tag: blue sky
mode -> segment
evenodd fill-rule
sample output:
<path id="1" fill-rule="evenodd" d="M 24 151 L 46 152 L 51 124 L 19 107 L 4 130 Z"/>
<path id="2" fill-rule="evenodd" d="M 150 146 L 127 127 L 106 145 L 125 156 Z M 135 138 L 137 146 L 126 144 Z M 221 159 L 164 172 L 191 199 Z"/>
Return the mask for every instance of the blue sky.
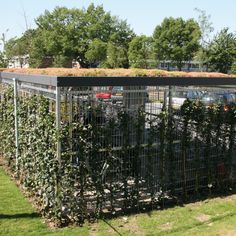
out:
<path id="1" fill-rule="evenodd" d="M 123 19 L 127 19 L 127 21 L 137 34 L 142 34 L 151 35 L 156 25 L 160 24 L 165 17 L 173 16 L 174 17 L 182 17 L 186 19 L 191 17 L 196 18 L 198 14 L 193 10 L 196 7 L 206 11 L 207 13 L 211 15 L 211 19 L 216 32 L 225 27 L 229 27 L 231 31 L 236 32 L 236 15 L 235 11 L 236 7 L 236 0 L 218 0 L 220 1 L 212 0 L 135 0 L 93 0 L 95 1 L 87 0 L 6 0 L 2 5 L 0 17 L 0 34 L 6 33 L 6 38 L 8 39 L 14 36 L 20 36 L 25 31 L 26 27 L 24 16 L 24 12 L 25 12 L 28 24 L 33 28 L 35 26 L 34 19 L 45 11 L 46 9 L 51 10 L 58 6 L 65 6 L 70 8 L 75 7 L 79 8 L 86 7 L 93 2 L 95 5 L 102 4 L 106 11 L 110 11 L 114 15 L 116 15 Z"/>

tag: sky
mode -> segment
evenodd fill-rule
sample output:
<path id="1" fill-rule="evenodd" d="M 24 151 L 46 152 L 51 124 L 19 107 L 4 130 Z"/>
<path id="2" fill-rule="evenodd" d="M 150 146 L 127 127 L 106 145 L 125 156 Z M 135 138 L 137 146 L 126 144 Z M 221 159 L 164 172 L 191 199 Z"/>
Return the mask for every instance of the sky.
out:
<path id="1" fill-rule="evenodd" d="M 183 17 L 184 19 L 193 18 L 197 19 L 198 14 L 194 10 L 194 8 L 198 8 L 207 12 L 207 14 L 211 15 L 211 20 L 215 29 L 214 33 L 218 32 L 225 27 L 229 27 L 231 32 L 236 32 L 236 15 L 235 11 L 236 7 L 236 0 L 186 0 L 107 0 L 39 0 L 0 0 L 3 2 L 0 15 L 0 35 L 5 34 L 7 40 L 15 36 L 19 37 L 28 28 L 35 28 L 35 19 L 46 10 L 52 11 L 57 6 L 65 6 L 69 8 L 77 7 L 78 8 L 86 7 L 93 2 L 96 5 L 102 5 L 106 11 L 110 11 L 112 15 L 118 16 L 122 19 L 126 19 L 129 24 L 136 34 L 152 35 L 155 27 L 161 23 L 165 17 L 173 16 L 174 17 Z"/>

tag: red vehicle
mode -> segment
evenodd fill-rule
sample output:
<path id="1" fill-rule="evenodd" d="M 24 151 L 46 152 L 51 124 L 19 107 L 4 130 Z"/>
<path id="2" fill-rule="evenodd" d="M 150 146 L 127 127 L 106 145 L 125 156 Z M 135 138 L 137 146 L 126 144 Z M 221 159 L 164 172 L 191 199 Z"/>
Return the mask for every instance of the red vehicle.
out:
<path id="1" fill-rule="evenodd" d="M 112 86 L 108 86 L 110 87 L 98 87 L 98 89 L 96 93 L 96 97 L 97 99 L 106 100 L 111 99 L 112 91 Z"/>

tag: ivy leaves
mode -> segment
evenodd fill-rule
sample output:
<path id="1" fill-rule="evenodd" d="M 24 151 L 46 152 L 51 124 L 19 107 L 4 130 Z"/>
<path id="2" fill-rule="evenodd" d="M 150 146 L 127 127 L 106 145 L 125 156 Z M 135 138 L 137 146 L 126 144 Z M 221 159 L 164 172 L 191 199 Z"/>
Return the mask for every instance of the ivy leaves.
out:
<path id="1" fill-rule="evenodd" d="M 55 107 L 49 99 L 39 95 L 20 96 L 18 100 L 19 144 L 19 172 L 18 176 L 22 185 L 36 198 L 43 214 L 49 218 L 56 220 L 62 225 L 70 223 L 82 224 L 87 219 L 95 219 L 106 213 L 113 215 L 120 209 L 126 211 L 133 209 L 143 209 L 150 203 L 153 207 L 164 203 L 165 198 L 179 197 L 178 193 L 180 186 L 183 199 L 187 199 L 189 190 L 194 189 L 199 195 L 203 189 L 208 187 L 210 194 L 213 190 L 228 189 L 232 186 L 232 163 L 235 151 L 235 145 L 236 105 L 230 104 L 227 108 L 221 105 L 215 105 L 208 107 L 197 101 L 186 100 L 179 111 L 172 111 L 165 109 L 159 114 L 146 113 L 144 106 L 134 110 L 129 110 L 121 106 L 117 107 L 115 112 L 103 112 L 116 107 L 109 107 L 109 103 L 91 107 L 86 103 L 81 104 L 77 107 L 71 124 L 64 116 L 60 131 L 56 129 L 55 114 L 49 109 Z M 9 87 L 3 91 L 0 102 L 0 133 L 2 141 L 0 145 L 4 158 L 13 170 L 15 163 L 13 89 Z M 58 139 L 61 143 L 61 164 L 58 163 L 56 152 Z M 150 202 L 146 203 L 143 198 L 149 196 Z"/>

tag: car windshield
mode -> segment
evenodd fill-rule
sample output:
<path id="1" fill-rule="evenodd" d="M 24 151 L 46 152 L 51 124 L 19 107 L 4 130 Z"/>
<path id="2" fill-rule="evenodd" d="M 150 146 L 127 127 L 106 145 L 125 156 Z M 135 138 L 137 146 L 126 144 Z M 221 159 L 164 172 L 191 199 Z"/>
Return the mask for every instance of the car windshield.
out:
<path id="1" fill-rule="evenodd" d="M 173 97 L 182 98 L 196 99 L 201 97 L 202 95 L 202 93 L 198 91 L 193 91 L 189 90 L 191 91 L 174 91 L 173 93 Z"/>
<path id="2" fill-rule="evenodd" d="M 187 98 L 188 92 L 186 91 L 174 91 L 172 96 L 174 97 L 183 98 Z"/>
<path id="3" fill-rule="evenodd" d="M 123 91 L 123 87 L 121 86 L 114 86 L 112 90 L 115 91 Z"/>

